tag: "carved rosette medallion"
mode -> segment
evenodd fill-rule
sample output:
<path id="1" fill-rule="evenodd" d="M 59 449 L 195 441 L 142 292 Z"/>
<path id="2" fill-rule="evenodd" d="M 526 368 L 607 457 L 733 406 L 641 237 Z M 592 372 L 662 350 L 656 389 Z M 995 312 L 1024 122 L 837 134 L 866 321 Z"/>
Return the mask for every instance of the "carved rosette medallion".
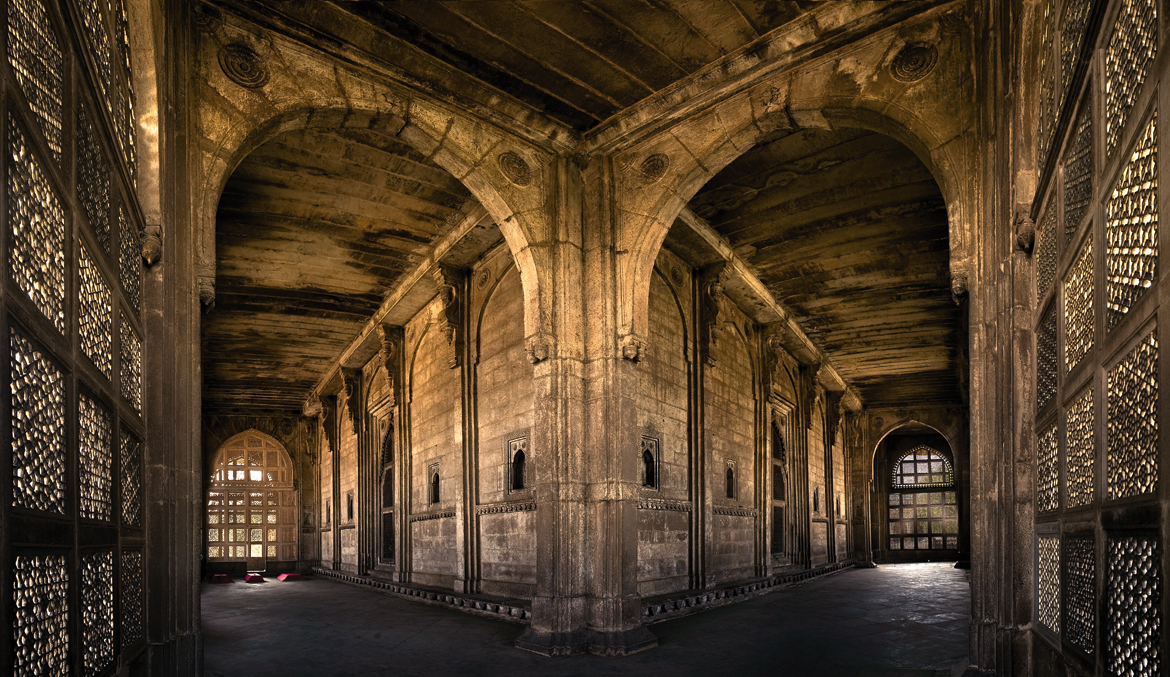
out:
<path id="1" fill-rule="evenodd" d="M 487 286 L 491 279 L 492 273 L 489 268 L 484 268 L 476 275 L 476 285 L 477 289 L 482 290 Z"/>
<path id="2" fill-rule="evenodd" d="M 680 287 L 684 284 L 685 280 L 681 270 L 676 265 L 670 269 L 670 279 L 675 286 Z"/>
<path id="3" fill-rule="evenodd" d="M 219 28 L 222 23 L 221 15 L 218 9 L 203 3 L 200 3 L 193 13 L 193 22 L 198 30 L 205 33 L 213 33 Z"/>
<path id="4" fill-rule="evenodd" d="M 936 46 L 929 43 L 907 43 L 894 58 L 890 66 L 891 75 L 898 81 L 908 83 L 917 81 L 922 79 L 932 72 L 938 61 L 938 52 Z"/>
<path id="5" fill-rule="evenodd" d="M 521 156 L 514 152 L 510 151 L 506 151 L 498 156 L 498 163 L 502 172 L 509 181 L 518 186 L 523 187 L 531 184 L 532 174 L 531 169 L 527 163 Z"/>
<path id="6" fill-rule="evenodd" d="M 664 154 L 657 153 L 649 156 L 642 162 L 639 168 L 639 172 L 644 183 L 648 184 L 655 183 L 663 177 L 669 168 L 669 157 Z"/>
<path id="7" fill-rule="evenodd" d="M 226 76 L 238 85 L 247 88 L 260 88 L 267 84 L 269 77 L 269 70 L 259 55 L 248 45 L 241 43 L 232 43 L 221 47 L 218 56 L 219 63 Z"/>

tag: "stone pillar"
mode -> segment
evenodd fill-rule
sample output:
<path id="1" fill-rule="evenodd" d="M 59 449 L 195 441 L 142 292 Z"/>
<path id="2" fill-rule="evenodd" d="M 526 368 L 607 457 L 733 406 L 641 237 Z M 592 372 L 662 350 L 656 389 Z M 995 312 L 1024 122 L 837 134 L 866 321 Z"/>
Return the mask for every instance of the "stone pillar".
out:
<path id="1" fill-rule="evenodd" d="M 637 593 L 637 499 L 639 434 L 636 417 L 637 370 L 645 345 L 637 335 L 618 336 L 616 329 L 616 256 L 612 204 L 612 165 L 608 158 L 594 159 L 583 176 L 574 161 L 561 157 L 551 163 L 548 196 L 550 224 L 545 241 L 532 242 L 529 248 L 544 285 L 552 285 L 541 297 L 553 300 L 542 312 L 540 332 L 527 338 L 534 369 L 536 410 L 533 431 L 534 456 L 549 460 L 536 466 L 537 528 L 537 584 L 532 623 L 516 641 L 518 647 L 551 656 L 588 652 L 610 655 L 624 654 L 657 645 L 657 641 L 642 624 L 640 598 Z"/>

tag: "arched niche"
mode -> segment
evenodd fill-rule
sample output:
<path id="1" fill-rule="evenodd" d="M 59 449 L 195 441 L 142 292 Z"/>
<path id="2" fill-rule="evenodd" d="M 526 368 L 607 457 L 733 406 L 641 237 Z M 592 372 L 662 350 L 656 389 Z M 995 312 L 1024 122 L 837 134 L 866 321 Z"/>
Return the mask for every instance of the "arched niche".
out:
<path id="1" fill-rule="evenodd" d="M 226 440 L 214 454 L 206 503 L 206 556 L 212 573 L 241 573 L 245 571 L 270 571 L 293 570 L 297 559 L 297 494 L 294 488 L 295 468 L 285 447 L 274 437 L 250 428 Z"/>

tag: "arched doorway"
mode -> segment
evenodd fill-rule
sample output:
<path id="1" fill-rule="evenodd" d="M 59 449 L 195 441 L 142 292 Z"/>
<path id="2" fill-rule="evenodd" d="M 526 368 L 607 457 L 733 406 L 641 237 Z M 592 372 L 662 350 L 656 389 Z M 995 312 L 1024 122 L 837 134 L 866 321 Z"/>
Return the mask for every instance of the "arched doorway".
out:
<path id="1" fill-rule="evenodd" d="M 254 430 L 249 430 L 229 438 L 217 451 L 211 469 L 211 480 L 207 498 L 207 560 L 213 573 L 242 573 L 241 567 L 248 571 L 291 570 L 296 566 L 296 495 L 293 484 L 293 466 L 285 448 L 273 438 Z"/>

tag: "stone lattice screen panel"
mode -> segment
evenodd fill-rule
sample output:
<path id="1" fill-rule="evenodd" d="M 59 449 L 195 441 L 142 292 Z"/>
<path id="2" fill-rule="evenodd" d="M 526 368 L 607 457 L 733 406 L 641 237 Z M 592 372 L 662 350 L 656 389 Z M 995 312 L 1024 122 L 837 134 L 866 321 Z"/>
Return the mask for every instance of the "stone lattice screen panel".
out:
<path id="1" fill-rule="evenodd" d="M 1065 242 L 1071 240 L 1092 199 L 1093 178 L 1093 134 L 1091 108 L 1084 104 L 1077 119 L 1074 134 L 1065 153 L 1064 164 L 1064 198 Z"/>
<path id="2" fill-rule="evenodd" d="M 114 659 L 115 647 L 114 578 L 114 555 L 111 550 L 83 555 L 81 562 L 80 582 L 83 658 L 84 674 L 88 676 L 101 674 Z"/>
<path id="3" fill-rule="evenodd" d="M 122 287 L 133 309 L 137 312 L 141 310 L 142 262 L 139 235 L 128 218 L 123 208 L 119 207 L 118 211 L 119 221 L 119 270 Z"/>
<path id="4" fill-rule="evenodd" d="M 86 107 L 82 104 L 77 110 L 77 193 L 84 212 L 104 253 L 110 253 L 110 169 L 102 151 Z"/>
<path id="5" fill-rule="evenodd" d="M 1071 92 L 1069 90 L 1073 75 L 1080 61 L 1081 49 L 1087 26 L 1091 0 L 1064 0 L 1062 9 L 1060 39 L 1061 69 L 1059 107 L 1063 106 L 1064 101 Z"/>
<path id="6" fill-rule="evenodd" d="M 121 383 L 121 395 L 135 410 L 140 412 L 142 408 L 142 341 L 124 315 L 121 319 L 120 337 L 121 341 L 120 353 Z"/>
<path id="7" fill-rule="evenodd" d="M 1093 302 L 1094 293 L 1092 237 L 1086 240 L 1079 256 L 1074 263 L 1064 284 L 1064 355 L 1066 372 L 1072 370 L 1093 347 L 1095 326 Z"/>
<path id="8" fill-rule="evenodd" d="M 1042 316 L 1036 334 L 1037 373 L 1036 382 L 1036 393 L 1037 411 L 1042 409 L 1056 396 L 1058 355 L 1057 348 L 1057 320 L 1055 305 L 1051 305 Z"/>
<path id="9" fill-rule="evenodd" d="M 1104 67 L 1105 80 L 1104 97 L 1105 130 L 1107 155 L 1112 156 L 1118 145 L 1124 128 L 1148 74 L 1158 49 L 1157 21 L 1157 6 L 1155 0 L 1123 0 L 1105 52 Z"/>
<path id="10" fill-rule="evenodd" d="M 78 247 L 79 257 L 78 277 L 79 315 L 79 334 L 81 350 L 106 377 L 110 378 L 112 371 L 112 323 L 111 290 L 83 244 Z"/>
<path id="11" fill-rule="evenodd" d="M 1036 285 L 1036 297 L 1038 304 L 1050 290 L 1056 275 L 1057 242 L 1056 225 L 1056 209 L 1050 206 L 1041 219 L 1037 234 L 1036 251 L 1037 280 Z"/>
<path id="12" fill-rule="evenodd" d="M 10 365 L 12 408 L 13 506 L 64 514 L 66 498 L 66 458 L 65 391 L 64 376 L 58 366 L 37 350 L 29 340 L 14 331 L 10 336 Z"/>
<path id="13" fill-rule="evenodd" d="M 12 602 L 13 674 L 17 677 L 65 677 L 69 674 L 70 630 L 69 607 L 69 579 L 66 555 L 17 555 L 14 559 L 12 573 L 13 581 Z"/>
<path id="14" fill-rule="evenodd" d="M 1058 635 L 1061 631 L 1060 538 L 1056 536 L 1040 536 L 1037 542 L 1038 553 L 1037 566 L 1037 620 Z"/>
<path id="15" fill-rule="evenodd" d="M 1108 372 L 1108 404 L 1107 498 L 1112 500 L 1150 493 L 1156 488 L 1158 468 L 1158 433 L 1157 422 L 1158 400 L 1158 343 L 1156 330 L 1151 332 Z"/>
<path id="16" fill-rule="evenodd" d="M 1094 540 L 1092 536 L 1086 537 L 1067 537 L 1064 544 L 1065 576 L 1064 596 L 1065 600 L 1065 625 L 1064 638 L 1088 653 L 1093 653 L 1095 648 L 1096 621 L 1095 586 L 1095 571 L 1096 561 Z"/>
<path id="17" fill-rule="evenodd" d="M 123 524 L 136 527 L 141 525 L 141 477 L 142 449 L 140 441 L 128 433 L 122 432 L 120 442 L 120 478 L 121 518 Z"/>
<path id="18" fill-rule="evenodd" d="M 1068 409 L 1066 413 L 1066 466 L 1065 470 L 1066 486 L 1066 507 L 1072 508 L 1091 504 L 1094 498 L 1096 455 L 1095 417 L 1094 410 L 1094 390 L 1090 388 L 1077 398 Z"/>
<path id="19" fill-rule="evenodd" d="M 1161 639 L 1161 608 L 1162 586 L 1160 543 L 1152 536 L 1135 536 L 1109 539 L 1106 578 L 1108 623 L 1106 630 L 1106 667 L 1109 675 L 1132 675 L 1136 677 L 1153 677 L 1161 675 L 1160 649 Z"/>
<path id="20" fill-rule="evenodd" d="M 121 593 L 120 597 L 121 611 L 121 639 L 123 648 L 131 646 L 143 637 L 143 555 L 141 551 L 123 551 L 121 559 Z"/>
<path id="21" fill-rule="evenodd" d="M 60 162 L 62 147 L 63 73 L 65 72 L 63 54 L 42 0 L 8 0 L 8 17 L 7 54 L 10 66 L 30 108 L 40 123 L 43 133 L 56 160 Z"/>
<path id="22" fill-rule="evenodd" d="M 1058 431 L 1056 425 L 1051 425 L 1037 435 L 1036 450 L 1036 499 L 1037 511 L 1041 513 L 1056 511 L 1059 507 Z"/>
<path id="23" fill-rule="evenodd" d="M 7 215 L 9 239 L 8 270 L 19 288 L 27 294 L 34 304 L 62 334 L 66 331 L 64 308 L 65 302 L 65 261 L 64 248 L 66 223 L 63 205 L 51 186 L 25 135 L 10 115 L 8 123 L 8 146 Z"/>
<path id="24" fill-rule="evenodd" d="M 1116 183 L 1106 207 L 1106 304 L 1108 327 L 1113 328 L 1152 284 L 1157 272 L 1158 244 L 1157 179 L 1157 117 L 1155 112 L 1144 129 Z"/>
<path id="25" fill-rule="evenodd" d="M 113 519 L 112 500 L 112 416 L 106 408 L 91 397 L 83 393 L 79 397 L 79 451 L 80 511 L 81 517 L 108 522 Z"/>

